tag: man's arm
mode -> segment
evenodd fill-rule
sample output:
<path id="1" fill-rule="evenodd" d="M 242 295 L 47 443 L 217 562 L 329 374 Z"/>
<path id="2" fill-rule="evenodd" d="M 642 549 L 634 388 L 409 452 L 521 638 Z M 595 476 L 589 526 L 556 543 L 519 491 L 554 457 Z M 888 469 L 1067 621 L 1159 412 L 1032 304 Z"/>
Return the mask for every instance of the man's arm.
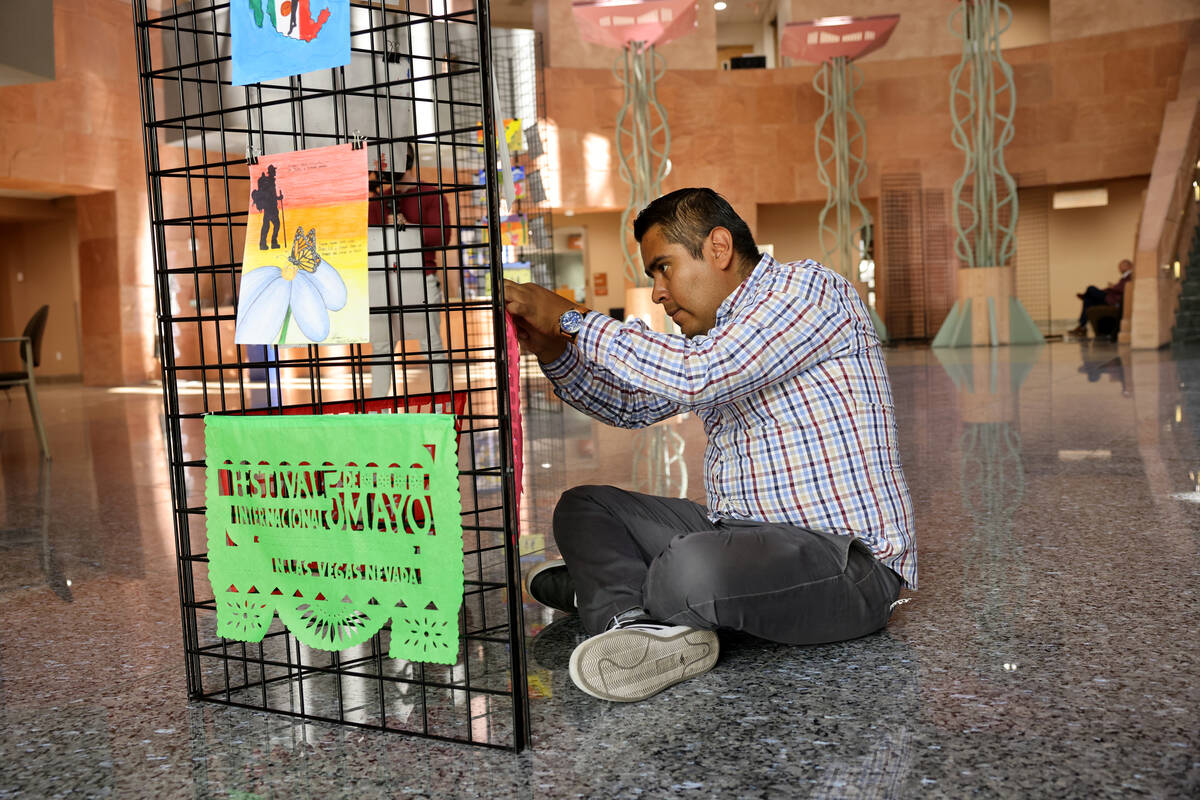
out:
<path id="1" fill-rule="evenodd" d="M 675 415 L 681 411 L 679 405 L 663 398 L 640 391 L 626 383 L 616 374 L 581 357 L 578 349 L 570 344 L 557 360 L 542 365 L 543 372 L 554 383 L 556 394 L 575 408 L 605 423 L 628 429 L 642 428 Z M 588 315 L 585 326 L 605 318 L 593 312 Z"/>
<path id="2" fill-rule="evenodd" d="M 687 410 L 720 405 L 753 393 L 830 358 L 850 353 L 877 340 L 865 315 L 850 311 L 853 290 L 816 275 L 801 295 L 767 292 L 724 324 L 715 327 L 709 335 L 692 338 L 654 332 L 639 324 L 621 325 L 613 321 L 581 332 L 576 343 L 584 359 L 616 374 L 629 389 L 669 400 Z"/>
<path id="3" fill-rule="evenodd" d="M 606 423 L 627 428 L 643 427 L 678 413 L 678 405 L 664 398 L 655 398 L 626 384 L 619 375 L 581 357 L 579 351 L 559 329 L 559 319 L 565 311 L 575 308 L 586 315 L 583 330 L 612 321 L 535 284 L 518 284 L 505 280 L 506 309 L 516 321 L 518 339 L 525 351 L 537 355 L 543 371 L 556 386 L 556 394 L 576 408 Z"/>
<path id="4" fill-rule="evenodd" d="M 730 402 L 803 371 L 824 360 L 854 352 L 879 341 L 852 287 L 823 270 L 812 270 L 795 284 L 791 293 L 765 291 L 726 322 L 712 329 L 708 335 L 693 338 L 651 331 L 639 322 L 623 324 L 600 317 L 590 317 L 574 343 L 584 364 L 612 375 L 626 396 L 645 396 L 642 403 L 666 402 L 678 410 L 691 410 Z M 526 319 L 526 325 L 541 332 L 549 331 L 569 302 L 562 299 L 563 307 L 549 303 Z M 543 364 L 555 361 L 566 345 L 558 345 L 551 359 L 538 355 Z"/>
<path id="5" fill-rule="evenodd" d="M 1104 288 L 1104 291 L 1109 292 L 1117 291 L 1118 292 L 1122 291 L 1126 285 L 1130 280 L 1130 277 L 1123 277 L 1116 282 L 1111 283 Z"/>

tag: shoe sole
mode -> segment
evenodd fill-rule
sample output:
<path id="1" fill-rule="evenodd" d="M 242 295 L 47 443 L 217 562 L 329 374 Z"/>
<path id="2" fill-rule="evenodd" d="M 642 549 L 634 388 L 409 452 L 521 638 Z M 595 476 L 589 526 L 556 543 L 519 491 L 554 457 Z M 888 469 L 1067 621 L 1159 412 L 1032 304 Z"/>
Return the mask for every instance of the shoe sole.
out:
<path id="1" fill-rule="evenodd" d="M 710 670 L 716 663 L 719 653 L 719 642 L 714 632 L 691 629 L 669 636 L 661 636 L 634 629 L 630 629 L 590 638 L 574 649 L 570 661 L 570 676 L 576 686 L 589 695 L 614 702 L 631 702 L 645 699 L 675 684 Z"/>

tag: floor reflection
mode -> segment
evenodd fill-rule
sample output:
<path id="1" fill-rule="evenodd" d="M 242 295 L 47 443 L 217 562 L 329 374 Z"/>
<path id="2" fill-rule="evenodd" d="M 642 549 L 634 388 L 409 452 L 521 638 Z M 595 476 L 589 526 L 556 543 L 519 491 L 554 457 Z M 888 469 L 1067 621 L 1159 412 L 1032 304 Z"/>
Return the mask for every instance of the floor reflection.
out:
<path id="1" fill-rule="evenodd" d="M 71 582 L 65 575 L 50 535 L 52 511 L 51 502 L 51 474 L 53 461 L 41 461 L 37 468 L 37 489 L 31 504 L 5 503 L 8 519 L 0 532 L 0 593 L 10 590 L 29 589 L 44 584 L 60 599 L 68 604 L 72 601 Z M 34 574 L 29 568 L 35 565 L 41 574 Z M 14 482 L 6 478 L 4 482 L 7 486 Z"/>
<path id="2" fill-rule="evenodd" d="M 1013 623 L 1025 617 L 1021 601 L 1028 589 L 1029 575 L 1020 537 L 1014 535 L 1014 519 L 1025 498 L 1025 479 L 1019 413 L 1021 388 L 1046 349 L 1043 344 L 1002 349 L 987 347 L 936 349 L 932 352 L 956 386 L 961 422 L 959 441 L 959 482 L 964 512 L 971 523 L 962 544 L 964 606 L 975 616 L 977 645 L 990 662 L 1009 672 L 1018 669 L 1019 656 L 1013 652 Z"/>
<path id="3" fill-rule="evenodd" d="M 1131 391 L 1127 383 L 1123 357 L 1102 343 L 1086 339 L 1080 341 L 1080 356 L 1082 363 L 1078 371 L 1087 376 L 1088 381 L 1094 383 L 1100 381 L 1102 377 L 1107 376 L 1109 380 L 1120 385 L 1122 395 L 1131 396 Z"/>
<path id="4" fill-rule="evenodd" d="M 922 585 L 881 634 L 835 645 L 792 649 L 737 636 L 723 641 L 719 668 L 639 705 L 599 704 L 573 688 L 565 664 L 582 634 L 578 622 L 524 600 L 534 749 L 520 756 L 323 724 L 300 724 L 273 714 L 187 703 L 171 515 L 156 386 L 106 391 L 49 384 L 41 398 L 55 461 L 41 474 L 36 441 L 23 416 L 0 418 L 0 726 L 0 797 L 107 796 L 539 797 L 728 796 L 1188 796 L 1200 782 L 1194 624 L 1200 605 L 1195 583 L 1200 517 L 1200 350 L 1134 351 L 1104 341 L 1027 348 L 971 348 L 949 352 L 902 345 L 887 350 L 903 461 L 916 512 Z M 526 473 L 519 546 L 524 567 L 555 555 L 550 523 L 558 495 L 571 485 L 603 483 L 703 500 L 704 433 L 695 417 L 636 433 L 612 429 L 564 407 L 529 369 L 525 389 Z M 427 695 L 401 680 L 381 699 L 365 679 L 319 689 L 313 677 L 314 704 L 338 697 L 359 721 L 381 713 L 416 721 L 424 708 L 444 708 L 435 725 L 459 725 L 483 740 L 503 740 L 507 711 L 488 693 L 436 688 Z M 505 644 L 474 641 L 463 652 L 471 676 L 503 689 L 509 655 Z M 471 624 L 504 617 L 504 603 L 471 602 Z M 452 687 L 462 666 L 430 674 Z M 374 670 L 373 653 L 341 654 Z M 183 444 L 190 453 L 198 444 L 199 425 Z M 475 447 L 499 446 L 482 435 Z"/>
<path id="5" fill-rule="evenodd" d="M 686 441 L 678 431 L 679 424 L 685 420 L 675 419 L 667 422 L 634 432 L 632 456 L 632 485 L 635 490 L 646 494 L 676 498 L 686 498 L 688 490 L 688 466 L 685 459 Z"/>

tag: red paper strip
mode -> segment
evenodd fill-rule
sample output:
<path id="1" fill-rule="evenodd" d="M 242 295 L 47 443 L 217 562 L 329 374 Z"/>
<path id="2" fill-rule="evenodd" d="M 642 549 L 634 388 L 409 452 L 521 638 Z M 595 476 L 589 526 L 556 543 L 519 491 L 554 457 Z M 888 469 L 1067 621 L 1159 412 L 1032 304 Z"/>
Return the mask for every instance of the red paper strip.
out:
<path id="1" fill-rule="evenodd" d="M 516 491 L 516 510 L 518 520 L 520 516 L 520 502 L 523 491 L 523 433 L 521 412 L 520 361 L 520 351 L 514 319 L 505 311 L 505 318 L 510 414 L 512 428 Z"/>

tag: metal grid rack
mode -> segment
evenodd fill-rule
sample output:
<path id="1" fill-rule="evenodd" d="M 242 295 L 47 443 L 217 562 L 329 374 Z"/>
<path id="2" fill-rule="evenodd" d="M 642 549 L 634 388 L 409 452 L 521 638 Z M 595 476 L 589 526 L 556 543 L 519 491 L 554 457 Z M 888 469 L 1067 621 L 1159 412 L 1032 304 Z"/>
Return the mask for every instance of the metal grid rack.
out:
<path id="1" fill-rule="evenodd" d="M 473 209 L 472 164 L 496 162 L 494 115 L 490 84 L 491 42 L 486 0 L 467 8 L 412 0 L 354 0 L 350 3 L 352 62 L 343 67 L 242 87 L 232 86 L 228 0 L 133 0 L 141 88 L 158 325 L 189 697 L 322 721 L 519 750 L 529 741 L 512 445 L 501 298 L 463 299 L 462 242 L 488 230 L 487 259 L 494 286 L 499 283 L 502 263 L 497 232 L 499 201 L 494 181 L 485 187 L 486 216 Z M 261 644 L 225 640 L 215 634 L 215 603 L 207 575 L 204 485 L 203 418 L 204 414 L 404 412 L 428 400 L 439 364 L 450 372 L 449 395 L 458 414 L 465 582 L 458 663 L 444 666 L 387 659 L 387 627 L 366 644 L 338 652 L 315 651 L 297 641 L 276 618 Z M 246 347 L 232 343 L 250 181 L 247 158 L 347 142 L 363 138 L 373 169 L 405 163 L 412 143 L 418 164 L 408 175 L 389 170 L 401 192 L 419 182 L 446 199 L 442 245 L 420 245 L 438 252 L 437 276 L 445 299 L 390 295 L 383 305 L 372 299 L 371 314 L 402 318 L 416 309 L 443 328 L 443 345 L 375 353 L 370 346 Z M 386 264 L 414 253 L 386 236 L 372 239 L 368 270 L 387 270 Z M 371 371 L 383 365 L 392 377 L 385 393 Z"/>
<path id="2" fill-rule="evenodd" d="M 502 206 L 502 219 L 524 226 L 524 234 L 517 243 L 511 244 L 502 236 L 502 257 L 508 273 L 553 289 L 556 276 L 553 255 L 553 230 L 544 181 L 546 154 L 543 140 L 545 112 L 544 84 L 537 79 L 542 73 L 540 36 L 533 31 L 520 29 L 492 29 L 492 63 L 494 72 L 498 115 L 515 123 L 520 144 L 509 151 L 517 191 L 514 204 Z M 482 189 L 485 163 L 482 152 L 476 151 L 477 158 L 471 165 L 480 190 L 472 195 L 478 217 L 487 217 Z M 486 265 L 489 261 L 485 240 L 476 236 L 473 247 L 464 248 L 464 258 L 471 265 Z M 461 81 L 458 90 L 460 96 L 480 99 L 480 85 Z M 467 272 L 466 279 L 475 278 L 472 288 L 478 296 L 486 296 L 491 289 L 480 276 Z"/>
<path id="3" fill-rule="evenodd" d="M 492 29 L 492 64 L 495 71 L 499 115 L 519 120 L 523 140 L 521 149 L 511 155 L 514 167 L 522 172 L 524 186 L 511 211 L 527 224 L 525 243 L 501 248 L 505 263 L 529 264 L 530 280 L 552 290 L 559 280 L 554 259 L 552 218 L 543 177 L 548 161 L 544 138 L 546 113 L 543 73 L 543 51 L 541 35 L 528 29 Z M 523 547 L 537 557 L 552 526 L 553 506 L 561 490 L 560 478 L 542 465 L 563 463 L 563 404 L 553 397 L 553 388 L 531 355 L 523 357 L 522 408 L 529 410 L 525 419 L 528 472 L 522 529 L 525 535 Z"/>
<path id="4" fill-rule="evenodd" d="M 530 29 L 491 29 L 491 64 L 494 70 L 498 117 L 515 120 L 520 131 L 521 145 L 509 152 L 512 165 L 520 179 L 514 204 L 502 206 L 502 217 L 520 220 L 527 232 L 519 244 L 501 244 L 501 258 L 507 275 L 513 280 L 534 282 L 552 290 L 556 285 L 552 219 L 543 177 L 548 161 L 544 140 L 546 112 L 543 75 L 543 49 L 540 35 Z M 525 438 L 529 467 L 526 482 L 527 491 L 521 529 L 526 535 L 522 546 L 526 558 L 542 559 L 546 533 L 551 527 L 553 504 L 561 489 L 557 475 L 541 465 L 563 462 L 563 408 L 532 356 L 525 356 L 522 370 L 523 408 L 527 409 Z M 491 260 L 484 235 L 469 236 L 473 241 L 463 245 L 464 295 L 480 298 L 490 297 L 489 266 Z M 465 157 L 480 189 L 470 195 L 465 210 L 479 220 L 487 217 L 482 180 L 485 164 L 484 152 L 476 150 Z M 482 99 L 480 83 L 457 78 L 456 95 L 477 102 Z"/>

